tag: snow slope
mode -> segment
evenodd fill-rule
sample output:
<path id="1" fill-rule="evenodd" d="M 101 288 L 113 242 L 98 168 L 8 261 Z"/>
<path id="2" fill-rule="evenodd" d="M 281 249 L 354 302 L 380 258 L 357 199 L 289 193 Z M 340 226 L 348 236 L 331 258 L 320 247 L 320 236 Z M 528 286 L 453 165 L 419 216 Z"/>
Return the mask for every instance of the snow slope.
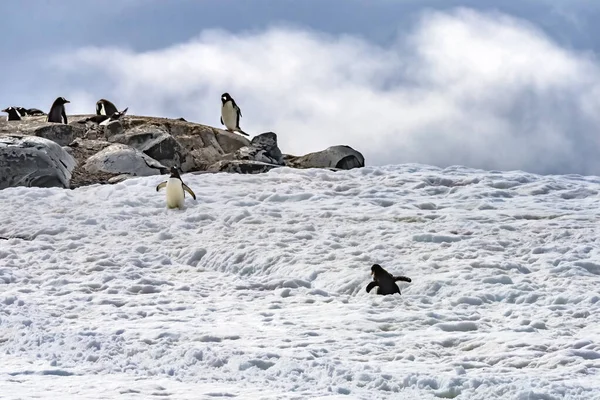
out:
<path id="1" fill-rule="evenodd" d="M 541 176 L 519 172 L 502 173 L 457 167 L 441 169 L 417 164 L 339 171 L 277 169 L 263 175 L 185 174 L 182 179 L 197 193 L 198 201 L 186 198 L 187 210 L 166 210 L 163 192 L 155 193 L 155 187 L 165 176 L 134 179 L 115 185 L 83 187 L 75 190 L 12 188 L 0 192 L 0 241 L 0 398 L 95 399 L 209 399 L 224 398 L 253 399 L 600 399 L 600 245 L 599 241 L 600 177 Z M 401 283 L 402 296 L 380 296 L 365 292 L 371 265 L 377 262 L 393 273 L 411 276 L 413 283 Z"/>

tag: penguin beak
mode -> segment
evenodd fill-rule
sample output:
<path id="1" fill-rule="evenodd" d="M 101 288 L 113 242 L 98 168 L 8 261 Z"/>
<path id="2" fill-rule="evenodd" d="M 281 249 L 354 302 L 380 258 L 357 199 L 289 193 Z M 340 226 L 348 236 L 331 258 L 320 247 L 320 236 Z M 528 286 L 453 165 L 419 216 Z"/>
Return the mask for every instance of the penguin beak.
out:
<path id="1" fill-rule="evenodd" d="M 70 101 L 66 100 L 65 99 L 65 103 L 70 103 Z"/>

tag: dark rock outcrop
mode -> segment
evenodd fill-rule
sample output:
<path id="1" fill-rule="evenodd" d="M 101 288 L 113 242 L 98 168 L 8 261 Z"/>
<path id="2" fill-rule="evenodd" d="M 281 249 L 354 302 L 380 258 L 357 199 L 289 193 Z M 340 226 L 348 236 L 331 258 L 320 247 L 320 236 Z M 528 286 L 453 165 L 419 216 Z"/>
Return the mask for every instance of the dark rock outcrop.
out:
<path id="1" fill-rule="evenodd" d="M 284 155 L 286 165 L 295 168 L 330 168 L 347 170 L 355 168 L 364 167 L 365 163 L 363 155 L 349 146 L 342 145 L 338 146 L 333 146 L 319 152 L 310 153 L 303 156 L 298 156 Z"/>
<path id="2" fill-rule="evenodd" d="M 267 132 L 258 135 L 253 138 L 248 146 L 242 147 L 234 153 L 234 159 L 239 160 L 248 160 L 280 166 L 285 164 L 282 153 L 278 147 L 277 140 L 277 135 L 273 132 Z"/>
<path id="3" fill-rule="evenodd" d="M 57 143 L 41 137 L 17 135 L 0 136 L 0 189 L 17 186 L 38 187 L 55 187 L 70 188 L 71 174 L 76 164 L 75 159 Z"/>
<path id="4" fill-rule="evenodd" d="M 4 168 L 0 188 L 18 185 L 76 187 L 89 184 L 117 182 L 131 176 L 142 176 L 164 173 L 172 166 L 179 166 L 183 172 L 204 172 L 261 173 L 277 167 L 349 169 L 364 166 L 364 158 L 360 153 L 347 146 L 335 146 L 319 152 L 297 157 L 283 154 L 277 145 L 277 135 L 271 131 L 255 136 L 251 141 L 240 135 L 219 129 L 178 119 L 173 119 L 133 116 L 124 116 L 117 120 L 100 124 L 88 115 L 69 116 L 70 124 L 47 123 L 44 116 L 29 116 L 17 121 L 0 121 L 0 139 L 14 148 L 39 146 L 43 142 L 46 149 L 34 154 L 30 149 L 25 164 L 12 155 L 0 159 L 0 168 Z M 39 157 L 40 173 L 32 173 L 35 157 Z M 18 170 L 32 172 L 28 177 L 20 176 Z M 21 138 L 19 143 L 13 143 L 15 135 Z M 46 139 L 51 140 L 49 147 Z"/>

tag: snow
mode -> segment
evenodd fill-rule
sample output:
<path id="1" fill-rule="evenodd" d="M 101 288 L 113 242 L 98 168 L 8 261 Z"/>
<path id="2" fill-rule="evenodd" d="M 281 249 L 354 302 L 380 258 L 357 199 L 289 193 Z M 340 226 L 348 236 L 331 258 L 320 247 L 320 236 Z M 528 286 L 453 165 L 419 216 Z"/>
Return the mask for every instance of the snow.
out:
<path id="1" fill-rule="evenodd" d="M 520 172 L 485 171 L 454 167 L 444 169 L 412 164 L 341 171 L 276 169 L 262 175 L 184 174 L 182 180 L 196 192 L 197 202 L 187 196 L 185 210 L 167 210 L 164 193 L 154 191 L 162 176 L 131 179 L 115 185 L 98 185 L 69 190 L 13 187 L 0 191 L 0 353 L 0 398 L 123 399 L 171 398 L 176 399 L 238 398 L 243 399 L 600 399 L 600 246 L 599 241 L 600 177 L 542 176 Z M 403 295 L 383 296 L 365 292 L 373 262 L 393 273 L 410 277 L 413 283 L 399 282 Z"/>

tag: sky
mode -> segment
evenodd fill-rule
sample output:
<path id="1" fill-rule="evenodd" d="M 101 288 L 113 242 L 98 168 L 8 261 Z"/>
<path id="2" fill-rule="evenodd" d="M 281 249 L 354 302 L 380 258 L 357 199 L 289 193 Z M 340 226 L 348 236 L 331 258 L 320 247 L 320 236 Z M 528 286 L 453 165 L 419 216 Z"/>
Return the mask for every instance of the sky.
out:
<path id="1" fill-rule="evenodd" d="M 219 127 L 221 93 L 230 92 L 242 110 L 241 127 L 248 133 L 277 132 L 282 152 L 297 155 L 344 143 L 362 152 L 368 165 L 419 163 L 441 166 L 461 165 L 490 170 L 523 170 L 536 173 L 600 175 L 600 113 L 600 29 L 595 22 L 600 16 L 600 2 L 583 0 L 475 0 L 471 1 L 397 0 L 260 0 L 251 1 L 157 0 L 21 0 L 18 7 L 4 8 L 0 30 L 0 74 L 4 77 L 0 98 L 2 108 L 11 105 L 48 109 L 58 95 L 71 100 L 67 113 L 94 113 L 96 100 L 107 97 L 121 109 L 129 106 L 129 114 L 172 117 Z"/>

